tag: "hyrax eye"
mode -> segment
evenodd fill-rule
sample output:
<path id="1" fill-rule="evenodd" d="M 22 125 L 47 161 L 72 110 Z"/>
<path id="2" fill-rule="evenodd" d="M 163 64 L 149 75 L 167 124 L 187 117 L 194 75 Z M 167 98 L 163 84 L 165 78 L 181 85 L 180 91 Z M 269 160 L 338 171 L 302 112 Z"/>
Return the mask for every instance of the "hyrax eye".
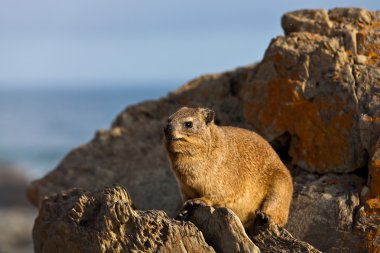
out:
<path id="1" fill-rule="evenodd" d="M 192 128 L 193 124 L 192 122 L 188 121 L 184 123 L 184 126 L 187 128 Z"/>

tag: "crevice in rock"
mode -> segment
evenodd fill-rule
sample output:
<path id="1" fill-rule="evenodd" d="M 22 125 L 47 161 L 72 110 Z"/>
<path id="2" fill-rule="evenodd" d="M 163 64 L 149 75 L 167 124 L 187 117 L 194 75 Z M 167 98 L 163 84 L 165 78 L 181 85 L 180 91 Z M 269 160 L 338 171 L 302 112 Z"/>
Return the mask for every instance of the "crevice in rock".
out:
<path id="1" fill-rule="evenodd" d="M 282 161 L 286 164 L 290 162 L 291 162 L 292 158 L 289 154 L 288 150 L 289 151 L 291 143 L 291 136 L 289 132 L 287 130 L 286 132 L 276 138 L 271 142 L 270 143 L 273 148 L 279 156 Z"/>
<path id="2" fill-rule="evenodd" d="M 364 164 L 352 173 L 366 180 L 367 182 L 368 178 L 369 174 L 368 175 L 369 158 L 369 152 L 365 149 L 363 150 L 364 156 L 364 160 L 363 158 Z"/>
<path id="3" fill-rule="evenodd" d="M 351 74 L 354 80 L 354 82 L 353 93 L 357 103 L 357 107 L 359 110 L 359 106 L 358 89 L 358 83 L 355 72 L 356 70 L 355 71 L 355 66 L 354 64 L 351 68 Z"/>

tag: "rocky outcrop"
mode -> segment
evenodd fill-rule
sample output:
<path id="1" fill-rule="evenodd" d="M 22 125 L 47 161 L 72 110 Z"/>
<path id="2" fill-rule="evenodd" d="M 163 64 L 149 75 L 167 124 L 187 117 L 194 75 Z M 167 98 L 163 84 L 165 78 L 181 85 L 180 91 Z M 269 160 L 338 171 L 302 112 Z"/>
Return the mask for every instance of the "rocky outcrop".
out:
<path id="1" fill-rule="evenodd" d="M 53 196 L 45 200 L 37 217 L 33 231 L 33 236 L 35 252 L 120 252 L 216 252 L 205 241 L 203 236 L 192 223 L 185 224 L 170 219 L 164 212 L 155 210 L 147 211 L 135 210 L 127 191 L 120 187 L 111 187 L 97 192 L 91 193 L 76 189 Z"/>
<path id="2" fill-rule="evenodd" d="M 155 210 L 143 211 L 135 209 L 127 191 L 122 187 L 116 186 L 93 192 L 85 192 L 79 189 L 75 189 L 52 196 L 44 200 L 34 226 L 33 236 L 36 253 L 47 252 L 182 252 L 259 253 L 259 249 L 247 235 L 238 217 L 228 208 L 196 207 L 191 211 L 188 218 L 192 222 L 184 221 L 178 221 L 171 219 L 162 211 Z M 251 238 L 258 242 L 265 252 L 306 252 L 319 253 L 311 245 L 293 238 L 286 230 L 275 225 L 269 225 L 259 228 Z"/>
<path id="3" fill-rule="evenodd" d="M 323 184 L 323 180 L 317 176 L 312 180 L 299 180 L 299 190 L 295 193 L 288 229 L 299 237 L 311 241 L 318 248 L 333 252 L 339 248 L 353 245 L 351 250 L 361 250 L 362 246 L 347 242 L 347 238 L 356 231 L 356 213 L 364 213 L 360 219 L 363 223 L 370 222 L 371 231 L 366 240 L 368 249 L 379 249 L 380 228 L 376 223 L 379 217 L 380 175 L 380 22 L 380 13 L 351 8 L 347 9 L 297 11 L 285 14 L 282 20 L 285 35 L 273 39 L 260 63 L 221 74 L 203 76 L 191 81 L 162 99 L 129 107 L 116 118 L 109 130 L 98 131 L 92 141 L 71 151 L 54 171 L 29 185 L 28 198 L 39 207 L 44 197 L 76 186 L 91 191 L 116 183 L 126 186 L 139 209 L 162 209 L 172 216 L 179 208 L 180 198 L 176 183 L 172 176 L 161 140 L 163 123 L 167 117 L 181 106 L 199 106 L 213 108 L 217 114 L 216 123 L 243 127 L 255 130 L 272 143 L 288 163 L 294 174 L 299 170 L 308 172 L 305 177 L 314 177 L 313 173 L 351 173 L 360 170 L 362 174 L 369 173 L 368 188 L 356 182 L 351 190 L 343 187 L 345 180 L 337 179 L 328 187 Z M 315 240 L 315 236 L 325 236 L 327 241 Z M 353 235 L 353 241 L 359 241 L 362 235 Z M 327 179 L 338 177 L 342 176 L 326 175 Z M 335 240 L 328 240 L 329 232 Z"/>
<path id="4" fill-rule="evenodd" d="M 360 9 L 335 9 L 329 12 L 322 10 L 296 11 L 283 16 L 282 23 L 285 34 L 272 40 L 260 64 L 243 86 L 243 104 L 246 120 L 252 124 L 269 140 L 274 140 L 285 133 L 289 134 L 290 138 L 289 154 L 292 158 L 292 163 L 312 172 L 324 173 L 331 172 L 350 172 L 366 165 L 373 145 L 380 135 L 369 122 L 380 121 L 380 68 L 380 32 L 378 28 L 380 14 Z"/>

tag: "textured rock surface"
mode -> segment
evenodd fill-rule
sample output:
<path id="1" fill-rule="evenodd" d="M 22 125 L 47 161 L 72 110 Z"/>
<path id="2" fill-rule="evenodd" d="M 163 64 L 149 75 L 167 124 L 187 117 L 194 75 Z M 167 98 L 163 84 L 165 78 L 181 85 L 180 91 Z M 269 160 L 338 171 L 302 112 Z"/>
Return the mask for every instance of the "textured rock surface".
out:
<path id="1" fill-rule="evenodd" d="M 85 192 L 81 190 L 75 189 L 52 196 L 44 200 L 34 226 L 33 236 L 36 253 L 43 252 L 179 252 L 260 253 L 259 249 L 247 235 L 238 217 L 230 210 L 225 208 L 195 207 L 188 217 L 191 222 L 185 221 L 177 221 L 169 218 L 164 212 L 156 210 L 142 211 L 135 209 L 127 192 L 123 187 L 116 186 L 93 192 Z M 319 252 L 310 245 L 294 238 L 287 231 L 276 226 L 261 226 L 251 238 L 258 242 L 264 252 Z"/>
<path id="2" fill-rule="evenodd" d="M 366 204 L 362 208 L 359 216 L 361 221 L 359 228 L 368 231 L 367 240 L 367 245 L 370 252 L 380 252 L 380 139 L 373 146 L 369 167 L 369 177 L 370 189 L 367 191 L 362 191 L 363 202 Z"/>
<path id="3" fill-rule="evenodd" d="M 224 208 L 216 208 L 205 206 L 199 206 L 192 211 L 188 220 L 195 224 L 205 237 L 207 242 L 218 252 L 223 252 L 227 253 L 232 252 L 249 252 L 256 253 L 260 252 L 259 248 L 250 240 L 239 218 L 230 209 Z"/>
<path id="4" fill-rule="evenodd" d="M 135 209 L 126 190 L 120 187 L 110 187 L 98 192 L 90 193 L 75 189 L 51 197 L 45 200 L 37 217 L 33 231 L 34 248 L 36 253 L 43 252 L 168 252 L 216 252 L 205 241 L 203 235 L 193 224 L 175 221 L 169 218 L 164 212 L 155 210 L 147 211 L 140 211 Z"/>
<path id="5" fill-rule="evenodd" d="M 319 253 L 321 252 L 309 244 L 303 241 L 301 241 L 293 237 L 287 230 L 276 225 L 268 225 L 258 227 L 256 231 L 250 236 L 255 244 L 260 248 L 262 252 L 282 253 L 286 253 L 290 252 L 294 253 L 298 252 L 309 253 Z"/>
<path id="6" fill-rule="evenodd" d="M 261 252 L 273 252 L 277 253 L 284 252 L 284 253 L 291 252 L 293 253 L 302 252 L 318 253 L 319 251 L 309 244 L 295 238 L 285 229 L 272 224 L 270 226 L 268 223 L 257 227 L 249 234 L 249 239 L 238 217 L 230 210 L 226 208 L 219 208 L 215 209 L 211 207 L 198 207 L 190 213 L 189 220 L 195 224 L 202 232 L 207 240 L 214 248 L 218 252 L 257 252 L 261 249 Z"/>
<path id="7" fill-rule="evenodd" d="M 161 140 L 163 121 L 181 106 L 200 106 L 213 108 L 218 116 L 216 122 L 223 125 L 231 125 L 254 129 L 288 153 L 292 165 L 310 172 L 326 173 L 337 172 L 347 173 L 369 165 L 369 190 L 363 193 L 362 204 L 366 206 L 364 211 L 367 221 L 376 221 L 380 212 L 380 154 L 380 12 L 372 12 L 362 9 L 335 9 L 330 11 L 318 10 L 298 11 L 286 14 L 281 21 L 286 35 L 273 39 L 260 63 L 222 74 L 202 76 L 186 84 L 178 90 L 157 101 L 152 101 L 129 107 L 116 118 L 111 129 L 99 131 L 91 142 L 70 152 L 54 171 L 29 185 L 28 198 L 36 205 L 40 205 L 44 196 L 74 187 L 91 190 L 115 183 L 127 186 L 139 209 L 162 209 L 173 215 L 178 208 L 180 199 L 175 180 L 172 176 Z M 300 218 L 294 218 L 289 223 L 299 237 L 311 239 L 307 236 L 315 225 L 306 226 Z M 357 192 L 362 190 L 358 187 L 348 200 L 330 190 L 326 191 L 334 197 L 321 204 L 333 207 L 340 201 L 356 201 Z M 367 247 L 380 250 L 380 230 L 372 225 Z M 351 234 L 353 229 L 343 226 L 334 232 L 336 236 L 346 238 L 344 231 Z M 323 215 L 323 210 L 311 203 L 314 209 L 307 209 L 314 215 Z M 337 239 L 335 246 L 327 243 L 318 245 L 333 250 L 338 245 L 345 244 Z M 329 227 L 319 226 L 321 236 L 333 231 Z M 294 195 L 295 202 L 305 205 L 307 199 Z M 304 215 L 300 208 L 297 217 Z M 332 187 L 340 188 L 340 183 Z M 339 217 L 338 208 L 335 218 Z M 315 197 L 321 195 L 317 191 Z"/>
<path id="8" fill-rule="evenodd" d="M 296 11 L 283 16 L 282 23 L 286 35 L 275 38 L 269 46 L 261 63 L 243 86 L 243 102 L 246 119 L 252 124 L 269 140 L 273 140 L 285 133 L 289 133 L 291 138 L 289 154 L 292 158 L 292 163 L 310 171 L 322 173 L 331 172 L 349 172 L 366 165 L 373 141 L 378 139 L 380 133 L 375 131 L 368 123 L 380 118 L 380 83 L 379 54 L 380 44 L 379 13 L 358 9 L 335 9 L 329 12 L 322 10 Z"/>
<path id="9" fill-rule="evenodd" d="M 364 183 L 363 179 L 355 175 L 343 175 L 329 174 L 321 176 L 301 172 L 300 174 L 294 177 L 295 185 L 295 196 L 293 199 L 288 225 L 286 227 L 292 235 L 301 240 L 306 241 L 315 246 L 323 252 L 365 252 L 365 233 L 360 229 L 356 227 L 356 221 L 354 218 L 360 207 L 359 193 L 357 189 L 361 189 Z"/>

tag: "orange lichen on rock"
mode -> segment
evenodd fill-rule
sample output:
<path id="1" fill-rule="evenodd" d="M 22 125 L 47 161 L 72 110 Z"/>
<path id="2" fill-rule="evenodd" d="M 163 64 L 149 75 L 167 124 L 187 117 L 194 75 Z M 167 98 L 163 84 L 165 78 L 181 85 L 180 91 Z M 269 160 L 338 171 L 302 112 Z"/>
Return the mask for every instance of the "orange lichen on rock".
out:
<path id="1" fill-rule="evenodd" d="M 380 253 L 380 242 L 379 244 L 380 238 L 380 230 L 370 231 L 368 234 L 367 240 L 367 244 L 368 252 L 371 253 Z M 380 223 L 380 220 L 379 221 Z"/>
<path id="2" fill-rule="evenodd" d="M 287 132 L 294 136 L 290 147 L 289 154 L 293 159 L 293 163 L 298 164 L 303 164 L 310 168 L 316 168 L 327 171 L 332 167 L 341 167 L 346 157 L 351 155 L 349 144 L 351 130 L 354 124 L 353 119 L 354 112 L 349 111 L 342 113 L 345 103 L 337 96 L 328 101 L 323 100 L 317 97 L 312 101 L 306 100 L 298 90 L 303 85 L 298 81 L 287 79 L 273 79 L 268 82 L 261 94 L 266 94 L 265 101 L 265 106 L 258 104 L 261 102 L 254 99 L 245 104 L 245 111 L 246 119 L 257 127 L 259 131 L 265 132 L 268 127 L 273 131 L 279 133 Z M 332 109 L 330 108 L 334 108 L 334 113 L 328 122 L 322 117 L 321 112 Z M 256 88 L 252 84 L 250 92 L 258 92 Z M 260 94 L 253 94 L 254 98 Z M 340 147 L 332 149 L 330 147 Z"/>
<path id="3" fill-rule="evenodd" d="M 358 50 L 358 54 L 362 54 L 367 56 L 367 59 L 366 64 L 375 65 L 379 64 L 380 58 L 380 35 L 372 30 L 371 30 L 373 26 L 369 27 L 366 27 L 362 29 L 357 33 L 356 37 Z"/>
<path id="4" fill-rule="evenodd" d="M 371 177 L 371 193 L 375 196 L 379 197 L 380 199 L 380 160 L 376 160 L 372 162 L 369 168 L 369 173 Z"/>
<path id="5" fill-rule="evenodd" d="M 366 201 L 365 206 L 365 210 L 367 218 L 371 220 L 373 222 L 371 223 L 380 224 L 380 199 L 378 198 L 371 198 Z M 380 253 L 380 230 L 379 228 L 375 228 L 368 231 L 366 241 L 367 239 L 367 248 L 369 253 Z"/>
<path id="6" fill-rule="evenodd" d="M 366 63 L 369 64 L 373 65 L 376 64 L 378 64 L 376 63 L 380 60 L 380 56 L 375 52 L 377 51 L 372 51 L 371 49 L 368 53 L 368 58 Z M 379 46 L 380 48 L 380 45 Z"/>
<path id="7" fill-rule="evenodd" d="M 365 202 L 365 207 L 366 215 L 371 219 L 373 223 L 380 224 L 380 139 L 372 146 L 371 158 L 369 164 L 369 179 L 370 191 Z M 367 237 L 367 248 L 370 253 L 380 253 L 380 226 L 376 227 L 368 232 Z M 374 121 L 378 121 L 378 118 L 375 118 Z"/>

